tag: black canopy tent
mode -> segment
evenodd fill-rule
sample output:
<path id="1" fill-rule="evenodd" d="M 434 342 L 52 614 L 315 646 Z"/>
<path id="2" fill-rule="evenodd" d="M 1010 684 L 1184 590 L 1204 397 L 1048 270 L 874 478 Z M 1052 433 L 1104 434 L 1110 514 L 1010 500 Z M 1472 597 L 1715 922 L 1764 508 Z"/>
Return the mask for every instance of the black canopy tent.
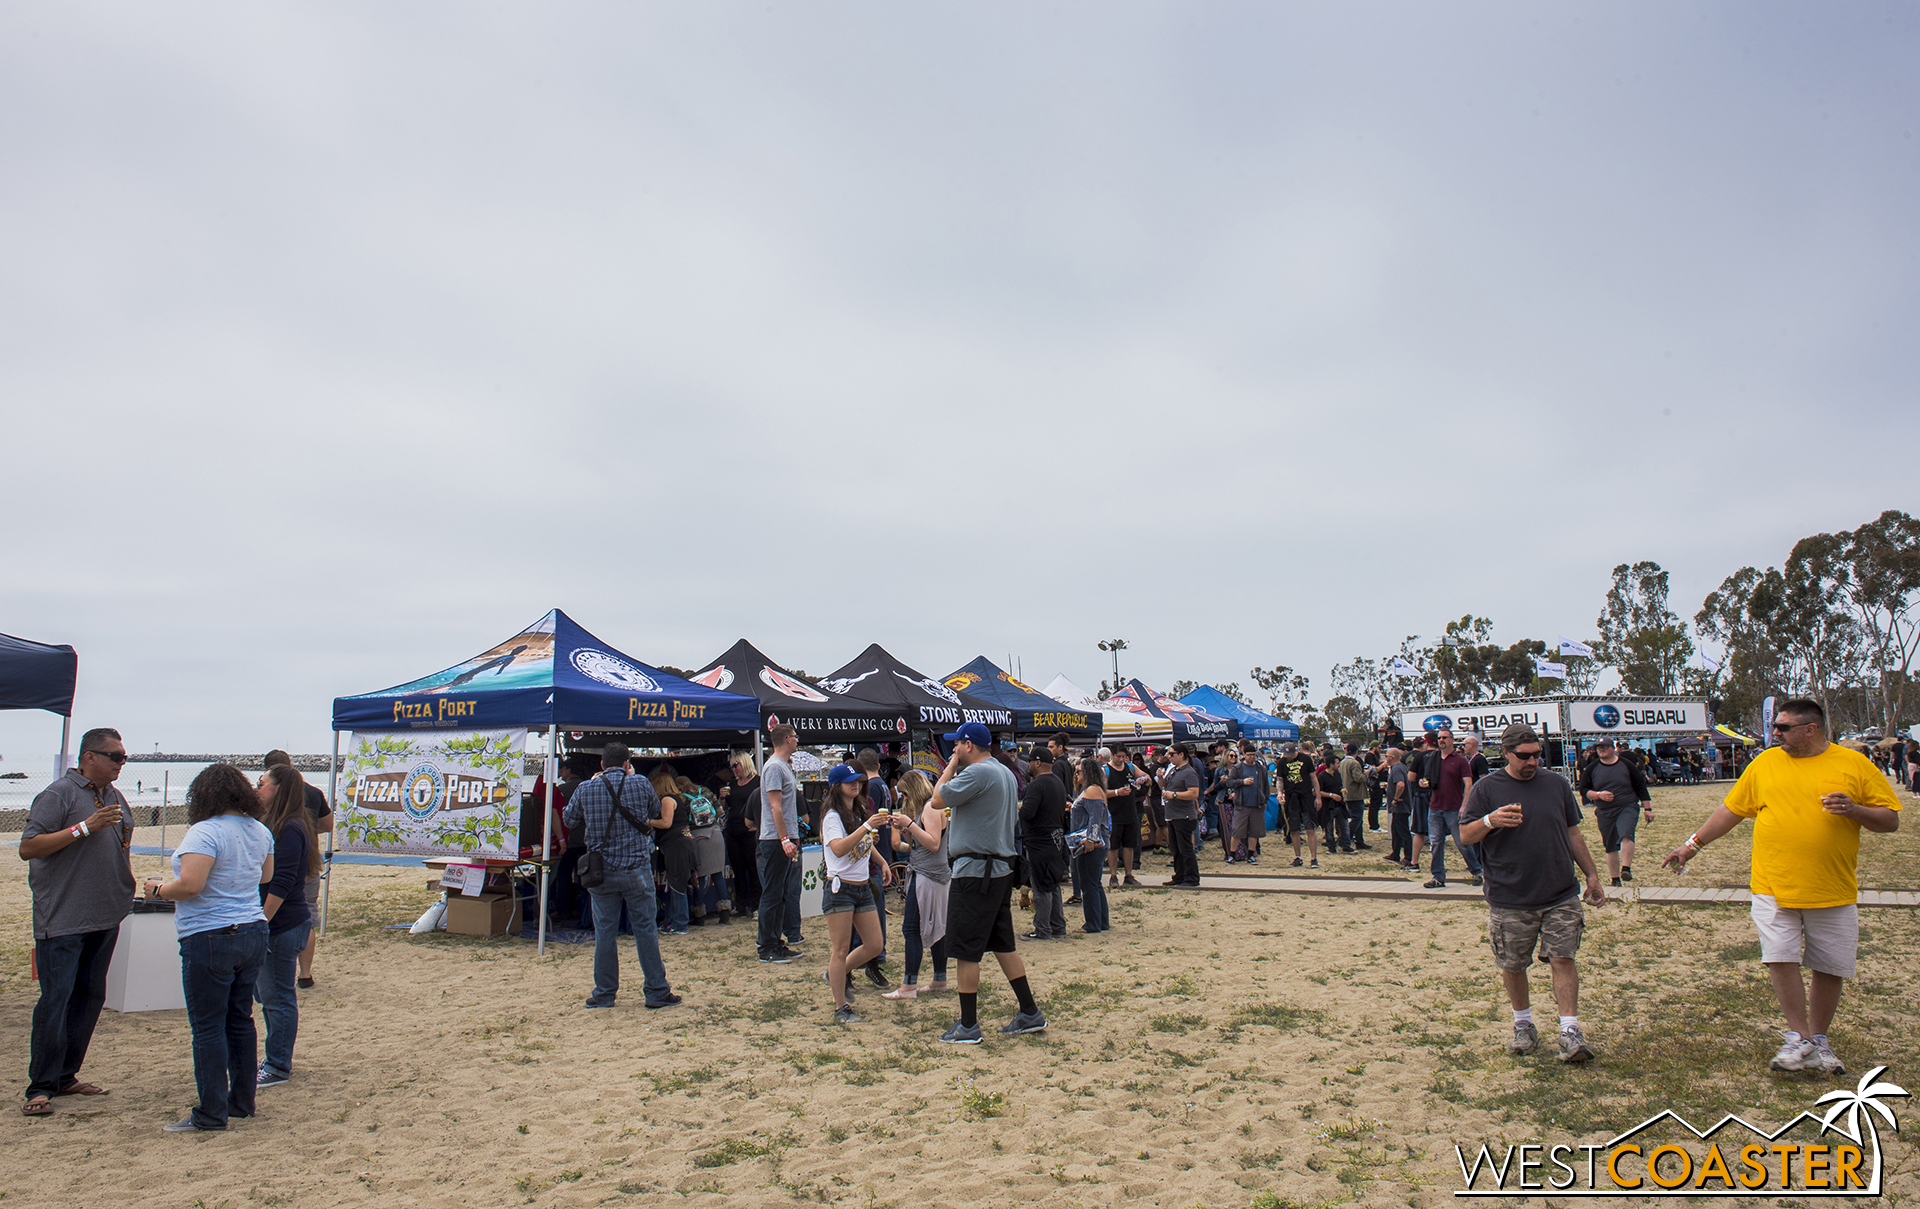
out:
<path id="1" fill-rule="evenodd" d="M 948 675 L 944 680 L 946 687 L 1011 710 L 1014 735 L 1022 736 L 1066 734 L 1069 738 L 1084 741 L 1098 741 L 1102 733 L 1103 719 L 1098 713 L 1074 709 L 1041 693 L 1020 681 L 982 655 Z"/>
<path id="2" fill-rule="evenodd" d="M 77 654 L 72 646 L 45 644 L 0 633 L 0 709 L 28 709 L 45 710 L 60 715 L 63 719 L 61 743 L 56 775 L 64 774 L 70 749 L 71 712 L 77 678 Z"/>
<path id="3" fill-rule="evenodd" d="M 821 689 L 871 702 L 904 707 L 910 730 L 927 729 L 935 739 L 967 722 L 978 722 L 997 732 L 1012 733 L 1014 720 L 1011 709 L 954 690 L 899 661 L 878 644 L 873 644 L 851 661 L 819 681 Z M 937 751 L 942 750 L 937 744 L 929 744 Z"/>
<path id="4" fill-rule="evenodd" d="M 792 725 L 803 743 L 905 742 L 908 730 L 908 712 L 904 704 L 876 702 L 821 688 L 803 680 L 789 670 L 774 663 L 744 637 L 690 677 L 693 682 L 714 689 L 753 695 L 760 703 L 762 732 L 778 724 Z"/>

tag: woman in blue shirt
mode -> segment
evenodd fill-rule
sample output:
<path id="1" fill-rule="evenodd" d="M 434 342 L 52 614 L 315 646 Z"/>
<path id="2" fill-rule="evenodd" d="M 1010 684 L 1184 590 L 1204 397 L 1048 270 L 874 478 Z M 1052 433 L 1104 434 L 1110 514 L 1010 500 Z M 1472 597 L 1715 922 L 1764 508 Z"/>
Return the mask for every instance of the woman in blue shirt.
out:
<path id="1" fill-rule="evenodd" d="M 306 782 L 291 766 L 281 765 L 267 769 L 256 789 L 263 811 L 262 822 L 275 837 L 271 880 L 258 887 L 262 910 L 268 921 L 268 942 L 254 997 L 262 1004 L 266 1030 L 264 1054 L 257 1073 L 256 1087 L 276 1086 L 290 1080 L 292 1054 L 298 1030 L 297 962 L 311 932 L 312 916 L 304 891 L 305 880 L 320 871 L 321 859 L 306 798 Z"/>
<path id="2" fill-rule="evenodd" d="M 216 764 L 202 771 L 188 788 L 189 829 L 173 855 L 173 880 L 148 879 L 146 894 L 174 901 L 199 1103 L 183 1120 L 163 1127 L 168 1132 L 225 1131 L 230 1116 L 253 1116 L 258 1041 L 251 1010 L 256 981 L 265 957 L 269 931 L 257 888 L 272 879 L 274 836 L 258 819 L 260 804 L 254 788 L 234 765 Z"/>

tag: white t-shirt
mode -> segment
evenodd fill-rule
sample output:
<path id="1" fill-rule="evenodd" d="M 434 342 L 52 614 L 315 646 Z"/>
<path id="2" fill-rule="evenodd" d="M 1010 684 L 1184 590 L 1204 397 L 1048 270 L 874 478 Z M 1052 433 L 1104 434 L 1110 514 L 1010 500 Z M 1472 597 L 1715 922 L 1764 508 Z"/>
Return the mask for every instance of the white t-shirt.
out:
<path id="1" fill-rule="evenodd" d="M 836 810 L 825 809 L 822 816 L 821 834 L 826 843 L 825 854 L 826 872 L 830 879 L 852 883 L 863 883 L 869 880 L 869 858 L 873 848 L 872 831 L 861 834 L 854 848 L 845 856 L 836 856 L 831 845 L 834 840 L 844 838 L 849 834 Z"/>

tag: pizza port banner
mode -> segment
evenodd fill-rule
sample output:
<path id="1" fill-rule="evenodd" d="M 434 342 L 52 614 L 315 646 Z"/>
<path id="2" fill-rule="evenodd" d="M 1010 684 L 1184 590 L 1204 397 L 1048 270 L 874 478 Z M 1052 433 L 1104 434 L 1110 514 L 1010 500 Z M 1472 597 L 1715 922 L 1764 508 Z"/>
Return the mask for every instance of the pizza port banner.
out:
<path id="1" fill-rule="evenodd" d="M 516 857 L 519 850 L 520 780 L 528 731 L 524 727 L 494 730 L 372 733 L 354 732 L 345 755 L 336 827 L 344 851 L 431 856 Z"/>

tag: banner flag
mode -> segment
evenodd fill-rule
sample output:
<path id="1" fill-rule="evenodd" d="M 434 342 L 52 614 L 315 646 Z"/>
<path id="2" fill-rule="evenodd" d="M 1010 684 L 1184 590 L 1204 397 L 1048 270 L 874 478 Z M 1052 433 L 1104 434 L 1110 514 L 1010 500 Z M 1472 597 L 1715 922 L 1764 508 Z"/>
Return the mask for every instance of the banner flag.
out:
<path id="1" fill-rule="evenodd" d="M 1774 740 L 1773 728 L 1775 712 L 1776 700 L 1772 695 L 1763 699 L 1761 710 L 1761 729 L 1760 742 L 1765 746 L 1771 746 Z"/>
<path id="2" fill-rule="evenodd" d="M 1558 653 L 1563 656 L 1593 657 L 1593 650 L 1589 645 L 1560 636 L 1558 646 Z"/>
<path id="3" fill-rule="evenodd" d="M 1709 672 L 1716 673 L 1720 671 L 1724 661 L 1717 661 L 1701 651 L 1699 657 L 1704 668 Z"/>
<path id="4" fill-rule="evenodd" d="M 1565 680 L 1567 676 L 1566 664 L 1550 662 L 1540 658 L 1536 658 L 1536 671 L 1539 678 L 1546 679 L 1556 679 Z"/>
<path id="5" fill-rule="evenodd" d="M 1401 678 L 1419 678 L 1419 671 L 1402 657 L 1396 656 L 1390 661 L 1388 669 L 1391 675 Z"/>
<path id="6" fill-rule="evenodd" d="M 344 761 L 338 810 L 343 851 L 433 856 L 518 857 L 521 784 L 527 728 L 468 731 L 353 732 Z"/>

